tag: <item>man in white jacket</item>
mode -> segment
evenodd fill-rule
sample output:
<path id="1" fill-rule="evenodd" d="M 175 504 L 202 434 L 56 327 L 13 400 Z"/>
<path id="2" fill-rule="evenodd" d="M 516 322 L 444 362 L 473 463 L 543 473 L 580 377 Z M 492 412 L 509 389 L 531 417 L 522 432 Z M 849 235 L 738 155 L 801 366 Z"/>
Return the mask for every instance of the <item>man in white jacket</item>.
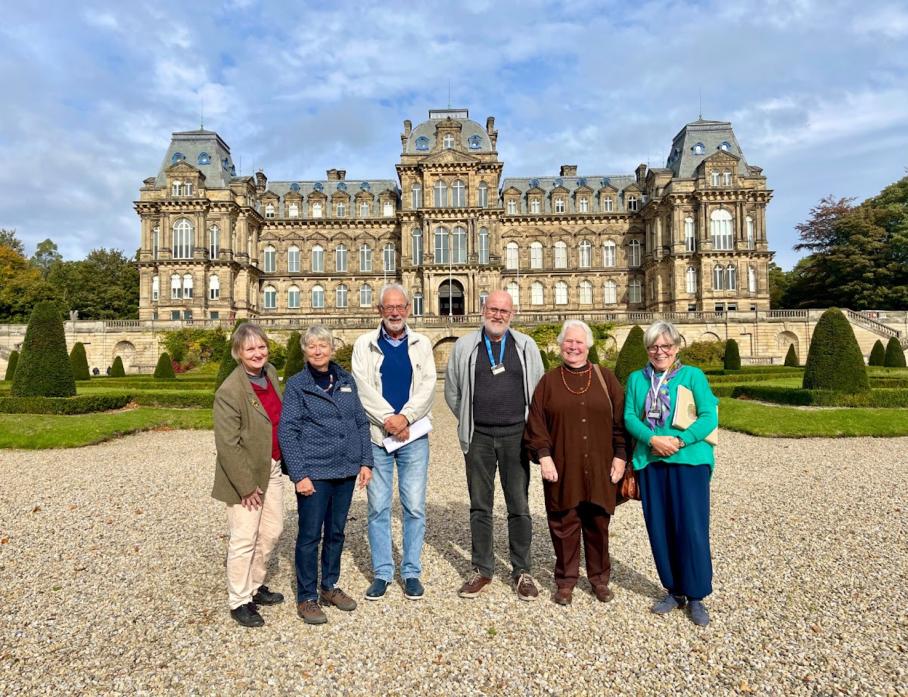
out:
<path id="1" fill-rule="evenodd" d="M 410 426 L 421 419 L 429 419 L 437 377 L 431 342 L 427 337 L 408 329 L 409 298 L 403 287 L 395 283 L 382 287 L 377 308 L 382 319 L 378 328 L 359 337 L 355 343 L 352 356 L 352 370 L 363 406 L 370 420 L 374 465 L 372 481 L 367 489 L 368 505 L 368 530 L 374 577 L 366 593 L 367 600 L 377 600 L 383 597 L 394 576 L 391 537 L 391 509 L 395 462 L 397 466 L 399 494 L 403 511 L 403 554 L 400 572 L 406 598 L 419 600 L 425 592 L 421 581 L 421 558 L 425 529 L 425 508 L 429 446 L 427 434 L 416 438 L 389 454 L 382 441 L 389 436 L 399 441 L 410 440 Z"/>

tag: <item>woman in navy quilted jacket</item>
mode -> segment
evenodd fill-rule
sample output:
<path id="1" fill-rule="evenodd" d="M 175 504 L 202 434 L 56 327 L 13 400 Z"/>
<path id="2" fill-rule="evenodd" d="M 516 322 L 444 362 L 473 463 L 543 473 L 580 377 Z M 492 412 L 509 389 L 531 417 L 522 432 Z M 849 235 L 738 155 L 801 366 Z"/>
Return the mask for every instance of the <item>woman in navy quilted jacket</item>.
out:
<path id="1" fill-rule="evenodd" d="M 361 489 L 371 480 L 373 462 L 368 419 L 360 401 L 354 378 L 332 360 L 334 339 L 328 328 L 314 324 L 300 340 L 308 365 L 288 381 L 285 390 L 279 437 L 283 459 L 296 490 L 299 525 L 295 554 L 297 585 L 297 613 L 308 624 L 324 624 L 328 619 L 317 602 L 346 611 L 354 610 L 357 603 L 338 587 L 346 521 L 357 477 Z M 318 545 L 321 541 L 321 582 L 318 588 Z"/>

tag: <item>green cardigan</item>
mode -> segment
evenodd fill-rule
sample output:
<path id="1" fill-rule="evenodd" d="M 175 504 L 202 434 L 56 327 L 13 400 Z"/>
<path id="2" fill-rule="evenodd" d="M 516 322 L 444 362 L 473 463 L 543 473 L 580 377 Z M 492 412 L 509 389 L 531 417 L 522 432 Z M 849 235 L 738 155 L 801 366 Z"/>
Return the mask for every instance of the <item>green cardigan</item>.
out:
<path id="1" fill-rule="evenodd" d="M 643 419 L 646 396 L 652 385 L 640 369 L 629 376 L 626 389 L 625 412 L 625 426 L 636 442 L 632 459 L 635 470 L 643 469 L 652 461 L 661 460 L 670 463 L 695 465 L 710 464 L 711 472 L 715 465 L 713 447 L 705 441 L 706 436 L 718 426 L 717 406 L 719 401 L 712 392 L 706 376 L 698 367 L 684 365 L 668 384 L 671 410 L 663 426 L 653 431 Z M 698 412 L 698 419 L 686 430 L 679 430 L 671 426 L 675 405 L 678 385 L 684 385 L 692 391 Z M 687 444 L 670 457 L 661 457 L 652 452 L 648 445 L 650 438 L 654 435 L 666 435 L 680 437 Z"/>

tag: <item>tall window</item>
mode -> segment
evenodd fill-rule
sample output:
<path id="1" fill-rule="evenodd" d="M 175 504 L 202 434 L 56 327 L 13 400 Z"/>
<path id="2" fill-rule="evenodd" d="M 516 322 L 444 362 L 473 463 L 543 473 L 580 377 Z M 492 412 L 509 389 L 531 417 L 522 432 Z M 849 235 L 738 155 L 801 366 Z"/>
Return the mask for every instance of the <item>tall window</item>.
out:
<path id="1" fill-rule="evenodd" d="M 559 197 L 554 200 L 554 209 L 556 213 L 561 213 L 565 212 L 565 201 L 563 197 Z"/>
<path id="2" fill-rule="evenodd" d="M 484 208 L 488 208 L 488 185 L 485 181 L 481 181 L 478 185 L 478 198 L 477 203 L 479 207 Z"/>
<path id="3" fill-rule="evenodd" d="M 439 208 L 447 207 L 447 186 L 445 182 L 441 180 L 438 180 L 433 187 L 434 195 L 434 207 Z"/>
<path id="4" fill-rule="evenodd" d="M 509 270 L 515 270 L 519 268 L 519 248 L 517 242 L 509 242 L 506 246 L 506 251 L 505 268 Z"/>
<path id="5" fill-rule="evenodd" d="M 383 267 L 385 272 L 394 272 L 396 267 L 396 251 L 393 243 L 387 243 L 383 249 Z"/>
<path id="6" fill-rule="evenodd" d="M 156 275 L 152 277 L 152 301 L 158 301 L 160 296 L 160 277 Z"/>
<path id="7" fill-rule="evenodd" d="M 566 243 L 562 241 L 559 241 L 554 244 L 553 251 L 554 251 L 553 258 L 553 265 L 555 269 L 562 269 L 567 268 L 567 247 Z"/>
<path id="8" fill-rule="evenodd" d="M 299 218 L 299 203 L 293 202 L 288 204 L 288 218 Z"/>
<path id="9" fill-rule="evenodd" d="M 265 286 L 263 290 L 263 304 L 265 309 L 276 309 L 276 304 L 277 292 L 275 288 L 271 286 Z"/>
<path id="10" fill-rule="evenodd" d="M 265 210 L 265 218 L 275 218 L 275 206 L 271 203 L 267 203 Z"/>
<path id="11" fill-rule="evenodd" d="M 628 211 L 638 211 L 638 198 L 634 195 L 629 195 L 626 200 L 626 206 Z"/>
<path id="12" fill-rule="evenodd" d="M 755 248 L 755 226 L 753 218 L 751 216 L 747 216 L 745 220 L 746 236 L 746 240 L 747 248 L 751 250 Z"/>
<path id="13" fill-rule="evenodd" d="M 423 262 L 423 246 L 422 233 L 419 228 L 414 228 L 411 234 L 411 249 L 412 263 L 416 266 L 421 266 Z"/>
<path id="14" fill-rule="evenodd" d="M 348 254 L 346 247 L 342 244 L 335 247 L 335 267 L 337 272 L 346 272 L 348 264 L 347 258 Z"/>
<path id="15" fill-rule="evenodd" d="M 288 273 L 300 273 L 300 249 L 295 245 L 288 248 Z"/>
<path id="16" fill-rule="evenodd" d="M 692 252 L 696 251 L 696 243 L 694 219 L 691 217 L 686 217 L 684 220 L 684 231 L 685 251 Z"/>
<path id="17" fill-rule="evenodd" d="M 578 200 L 578 208 L 580 213 L 585 213 L 589 212 L 589 201 L 587 197 L 580 197 Z"/>
<path id="18" fill-rule="evenodd" d="M 611 280 L 607 280 L 604 285 L 604 293 L 603 302 L 607 305 L 613 305 L 617 303 L 617 286 L 615 282 Z"/>
<path id="19" fill-rule="evenodd" d="M 182 218 L 173 223 L 173 259 L 188 259 L 192 258 L 192 251 L 194 243 L 193 238 L 193 227 L 189 220 Z"/>
<path id="20" fill-rule="evenodd" d="M 511 296 L 513 304 L 515 307 L 519 308 L 520 304 L 520 292 L 519 287 L 517 283 L 512 281 L 506 285 L 506 290 Z"/>
<path id="21" fill-rule="evenodd" d="M 489 233 L 487 228 L 482 227 L 479 232 L 479 263 L 485 265 L 489 264 L 490 259 L 489 240 Z"/>
<path id="22" fill-rule="evenodd" d="M 726 269 L 726 290 L 737 290 L 737 270 L 735 266 L 731 264 L 729 264 Z"/>
<path id="23" fill-rule="evenodd" d="M 591 243 L 587 240 L 582 240 L 579 244 L 579 268 L 591 268 Z"/>
<path id="24" fill-rule="evenodd" d="M 287 307 L 290 309 L 300 309 L 300 291 L 299 286 L 293 285 L 288 288 Z"/>
<path id="25" fill-rule="evenodd" d="M 757 292 L 757 277 L 755 268 L 751 266 L 752 267 L 748 267 L 748 292 L 753 293 Z"/>
<path id="26" fill-rule="evenodd" d="M 616 266 L 616 246 L 615 242 L 611 240 L 606 240 L 603 245 L 603 267 L 609 268 Z"/>
<path id="27" fill-rule="evenodd" d="M 462 226 L 457 226 L 453 228 L 452 247 L 452 259 L 453 263 L 462 264 L 466 263 L 467 259 L 467 236 L 466 231 Z"/>
<path id="28" fill-rule="evenodd" d="M 372 249 L 368 245 L 364 244 L 360 248 L 359 258 L 360 272 L 372 272 Z"/>
<path id="29" fill-rule="evenodd" d="M 544 285 L 540 282 L 534 282 L 531 286 L 531 296 L 530 301 L 532 305 L 540 305 L 544 304 Z"/>
<path id="30" fill-rule="evenodd" d="M 418 209 L 422 207 L 422 188 L 420 184 L 415 184 L 411 190 L 411 206 L 414 210 Z"/>
<path id="31" fill-rule="evenodd" d="M 370 202 L 364 201 L 359 204 L 359 214 L 361 218 L 366 218 L 370 217 Z"/>
<path id="32" fill-rule="evenodd" d="M 489 294 L 487 291 L 481 291 L 479 295 L 479 307 L 484 309 L 486 302 L 487 298 Z"/>
<path id="33" fill-rule="evenodd" d="M 554 287 L 554 299 L 555 305 L 566 305 L 568 302 L 568 288 L 566 283 L 562 281 L 557 281 Z"/>
<path id="34" fill-rule="evenodd" d="M 182 277 L 178 274 L 173 274 L 171 277 L 171 299 L 180 299 L 182 296 Z"/>
<path id="35" fill-rule="evenodd" d="M 629 302 L 636 304 L 642 303 L 643 300 L 642 295 L 642 284 L 640 279 L 632 279 L 629 283 L 628 290 Z"/>
<path id="36" fill-rule="evenodd" d="M 443 145 L 444 149 L 452 149 L 454 146 L 454 136 L 450 134 L 446 134 L 443 138 Z"/>
<path id="37" fill-rule="evenodd" d="M 365 284 L 360 287 L 359 297 L 360 295 L 360 307 L 366 308 L 371 307 L 372 303 L 372 290 L 371 285 Z"/>
<path id="38" fill-rule="evenodd" d="M 322 218 L 323 212 L 322 202 L 313 202 L 312 205 L 312 218 Z"/>
<path id="39" fill-rule="evenodd" d="M 323 287 L 319 285 L 315 285 L 312 289 L 311 294 L 311 303 L 312 309 L 324 309 L 325 305 L 325 291 Z"/>
<path id="40" fill-rule="evenodd" d="M 152 241 L 151 245 L 152 257 L 154 259 L 158 259 L 159 257 L 160 233 L 160 229 L 157 225 L 152 228 Z"/>
<path id="41" fill-rule="evenodd" d="M 693 266 L 689 266 L 686 271 L 686 293 L 693 294 L 697 292 L 697 271 Z"/>
<path id="42" fill-rule="evenodd" d="M 392 217 L 394 214 L 394 203 L 391 201 L 385 201 L 383 205 L 383 217 Z"/>
<path id="43" fill-rule="evenodd" d="M 713 269 L 713 290 L 720 290 L 724 289 L 724 269 L 721 265 L 716 264 Z"/>
<path id="44" fill-rule="evenodd" d="M 348 290 L 347 285 L 341 284 L 336 287 L 336 293 L 335 306 L 338 308 L 347 308 L 348 304 Z"/>
<path id="45" fill-rule="evenodd" d="M 631 240 L 628 246 L 629 255 L 629 266 L 634 267 L 639 267 L 641 263 L 641 243 L 637 240 Z"/>
<path id="46" fill-rule="evenodd" d="M 320 245 L 316 245 L 312 248 L 311 257 L 311 266 L 312 272 L 324 272 L 324 266 L 325 262 L 324 257 L 324 250 Z"/>
<path id="47" fill-rule="evenodd" d="M 507 202 L 507 214 L 512 215 L 517 214 L 517 201 L 514 199 L 509 199 Z"/>
<path id="48" fill-rule="evenodd" d="M 536 214 L 540 213 L 541 209 L 541 202 L 539 198 L 533 197 L 530 202 L 530 212 Z"/>
<path id="49" fill-rule="evenodd" d="M 715 209 L 710 216 L 710 232 L 714 250 L 731 250 L 733 245 L 732 216 L 730 212 L 724 209 Z"/>
<path id="50" fill-rule="evenodd" d="M 270 273 L 276 271 L 276 251 L 274 247 L 269 245 L 263 249 L 263 259 L 264 271 Z"/>
<path id="51" fill-rule="evenodd" d="M 412 297 L 412 312 L 414 316 L 422 316 L 424 313 L 424 298 L 421 292 L 415 292 Z"/>
<path id="52" fill-rule="evenodd" d="M 209 229 L 209 258 L 213 260 L 218 259 L 220 247 L 219 240 L 219 227 L 216 225 L 212 225 Z"/>
<path id="53" fill-rule="evenodd" d="M 530 245 L 530 269 L 542 269 L 543 265 L 543 245 L 539 242 L 532 242 Z"/>
<path id="54" fill-rule="evenodd" d="M 613 212 L 613 199 L 607 196 L 601 199 L 602 209 L 605 212 Z"/>
<path id="55" fill-rule="evenodd" d="M 219 300 L 220 290 L 219 277 L 216 275 L 211 275 L 209 279 L 209 300 Z"/>
<path id="56" fill-rule="evenodd" d="M 712 186 L 716 187 L 719 186 L 720 178 L 720 173 L 715 171 L 711 173 L 710 181 Z"/>
<path id="57" fill-rule="evenodd" d="M 466 188 L 464 182 L 458 179 L 454 181 L 452 186 L 453 202 L 453 207 L 464 207 L 466 204 Z"/>
<path id="58" fill-rule="evenodd" d="M 342 218 L 346 216 L 346 203 L 340 202 L 336 204 L 336 217 Z"/>
<path id="59" fill-rule="evenodd" d="M 435 229 L 434 238 L 434 260 L 436 264 L 445 264 L 449 263 L 449 251 L 448 238 L 449 234 L 446 228 L 440 226 Z"/>
<path id="60" fill-rule="evenodd" d="M 578 290 L 579 290 L 579 303 L 585 305 L 592 304 L 592 284 L 588 281 L 585 280 L 580 282 Z"/>
<path id="61" fill-rule="evenodd" d="M 732 186 L 732 175 L 730 171 L 724 171 L 723 174 L 723 184 L 726 186 Z"/>

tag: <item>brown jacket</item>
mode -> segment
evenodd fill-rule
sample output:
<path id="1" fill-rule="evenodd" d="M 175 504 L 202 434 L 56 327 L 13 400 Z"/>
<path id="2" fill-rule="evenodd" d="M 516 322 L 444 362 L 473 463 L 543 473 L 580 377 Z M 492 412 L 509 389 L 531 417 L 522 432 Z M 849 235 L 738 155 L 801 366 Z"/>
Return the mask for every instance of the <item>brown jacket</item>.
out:
<path id="1" fill-rule="evenodd" d="M 257 487 L 265 492 L 270 478 L 272 446 L 272 423 L 255 393 L 242 365 L 238 364 L 236 369 L 226 378 L 215 394 L 213 416 L 216 449 L 217 453 L 214 483 L 211 496 L 228 504 L 237 504 Z M 280 398 L 281 392 L 275 368 L 270 364 L 266 364 L 266 374 Z"/>
<path id="2" fill-rule="evenodd" d="M 537 461 L 546 454 L 553 458 L 558 476 L 557 482 L 544 482 L 546 508 L 549 513 L 573 509 L 581 502 L 593 502 L 613 514 L 616 501 L 616 485 L 611 482 L 610 471 L 613 457 L 627 459 L 626 438 L 624 426 L 624 392 L 613 373 L 604 367 L 600 369 L 610 392 L 607 396 L 595 373 L 582 375 L 567 372 L 563 379 L 560 366 L 547 372 L 535 389 L 524 437 L 531 458 Z M 565 386 L 564 381 L 576 392 L 585 388 L 588 378 L 590 387 L 582 394 L 571 393 Z"/>

